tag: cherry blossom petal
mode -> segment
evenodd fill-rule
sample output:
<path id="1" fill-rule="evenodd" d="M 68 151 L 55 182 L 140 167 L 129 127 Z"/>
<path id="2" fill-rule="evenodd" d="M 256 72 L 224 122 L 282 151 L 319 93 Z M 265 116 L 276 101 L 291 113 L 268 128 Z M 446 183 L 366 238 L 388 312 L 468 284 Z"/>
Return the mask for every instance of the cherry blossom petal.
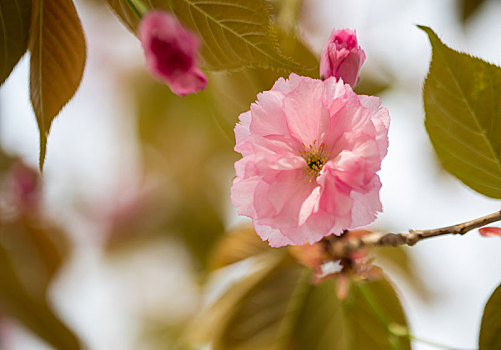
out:
<path id="1" fill-rule="evenodd" d="M 501 228 L 495 227 L 484 227 L 479 229 L 479 233 L 483 236 L 485 237 L 500 236 L 501 238 Z"/>
<path id="2" fill-rule="evenodd" d="M 322 81 L 291 74 L 288 79 L 279 78 L 271 90 L 259 94 L 258 99 L 248 112 L 242 114 L 235 130 L 237 144 L 235 150 L 241 153 L 243 158 L 235 163 L 236 176 L 232 188 L 232 202 L 237 208 L 238 213 L 252 218 L 257 233 L 272 246 L 297 245 L 316 242 L 331 234 L 340 235 L 346 230 L 370 224 L 382 209 L 379 197 L 381 185 L 377 172 L 386 153 L 389 118 L 387 110 L 381 107 L 379 99 L 355 94 L 350 86 L 332 78 Z"/>

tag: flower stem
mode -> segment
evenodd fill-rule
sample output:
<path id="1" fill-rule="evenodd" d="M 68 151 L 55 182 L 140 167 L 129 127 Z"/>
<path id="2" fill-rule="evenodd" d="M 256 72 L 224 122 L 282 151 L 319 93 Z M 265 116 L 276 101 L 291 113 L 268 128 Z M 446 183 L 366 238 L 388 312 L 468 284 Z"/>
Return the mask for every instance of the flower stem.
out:
<path id="1" fill-rule="evenodd" d="M 435 229 L 425 230 L 411 230 L 407 233 L 385 233 L 373 232 L 367 235 L 361 237 L 350 239 L 345 239 L 331 236 L 323 238 L 327 244 L 327 248 L 331 255 L 336 258 L 345 257 L 358 250 L 364 247 L 377 246 L 392 246 L 407 245 L 411 246 L 422 240 L 448 234 L 454 234 L 463 235 L 472 230 L 497 221 L 501 221 L 501 209 L 497 212 L 459 224 Z"/>

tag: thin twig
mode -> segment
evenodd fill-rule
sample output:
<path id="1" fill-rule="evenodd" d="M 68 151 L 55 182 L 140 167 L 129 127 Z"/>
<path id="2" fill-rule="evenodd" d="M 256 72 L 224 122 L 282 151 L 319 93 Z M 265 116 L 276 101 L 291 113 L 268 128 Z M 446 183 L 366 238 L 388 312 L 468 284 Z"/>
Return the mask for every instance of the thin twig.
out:
<path id="1" fill-rule="evenodd" d="M 501 221 L 501 210 L 496 212 L 467 222 L 441 228 L 426 230 L 411 230 L 407 233 L 384 233 L 374 232 L 360 237 L 348 238 L 332 236 L 326 237 L 323 241 L 330 255 L 334 257 L 347 257 L 352 253 L 364 247 L 377 246 L 392 246 L 407 245 L 412 246 L 422 240 L 433 237 L 449 234 L 456 234 L 463 235 L 472 230 L 497 221 Z"/>

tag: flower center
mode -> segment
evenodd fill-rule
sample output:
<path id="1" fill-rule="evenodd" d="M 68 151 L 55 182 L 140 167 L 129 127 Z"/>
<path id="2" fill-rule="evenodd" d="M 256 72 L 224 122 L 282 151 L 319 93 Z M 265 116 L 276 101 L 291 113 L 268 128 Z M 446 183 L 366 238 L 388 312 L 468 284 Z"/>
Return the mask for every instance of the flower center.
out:
<path id="1" fill-rule="evenodd" d="M 321 170 L 323 166 L 329 158 L 329 153 L 326 148 L 326 147 L 323 143 L 319 146 L 316 145 L 316 140 L 313 144 L 307 147 L 303 144 L 304 150 L 300 151 L 301 156 L 305 159 L 307 166 L 306 170 L 307 174 L 311 177 L 317 177 Z"/>

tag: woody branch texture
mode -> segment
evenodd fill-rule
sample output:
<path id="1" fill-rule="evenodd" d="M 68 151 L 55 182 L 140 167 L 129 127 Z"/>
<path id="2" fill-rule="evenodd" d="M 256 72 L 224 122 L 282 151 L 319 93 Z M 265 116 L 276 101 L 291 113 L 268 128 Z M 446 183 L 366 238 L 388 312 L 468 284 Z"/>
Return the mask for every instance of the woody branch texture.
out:
<path id="1" fill-rule="evenodd" d="M 425 230 L 410 230 L 406 233 L 384 233 L 374 232 L 364 236 L 345 239 L 334 236 L 328 236 L 322 240 L 331 256 L 336 257 L 345 257 L 358 250 L 365 247 L 378 246 L 392 246 L 407 245 L 412 246 L 422 240 L 433 237 L 449 234 L 456 234 L 463 235 L 472 230 L 494 222 L 501 221 L 501 210 L 491 214 L 462 223 L 450 226 L 435 229 Z"/>

